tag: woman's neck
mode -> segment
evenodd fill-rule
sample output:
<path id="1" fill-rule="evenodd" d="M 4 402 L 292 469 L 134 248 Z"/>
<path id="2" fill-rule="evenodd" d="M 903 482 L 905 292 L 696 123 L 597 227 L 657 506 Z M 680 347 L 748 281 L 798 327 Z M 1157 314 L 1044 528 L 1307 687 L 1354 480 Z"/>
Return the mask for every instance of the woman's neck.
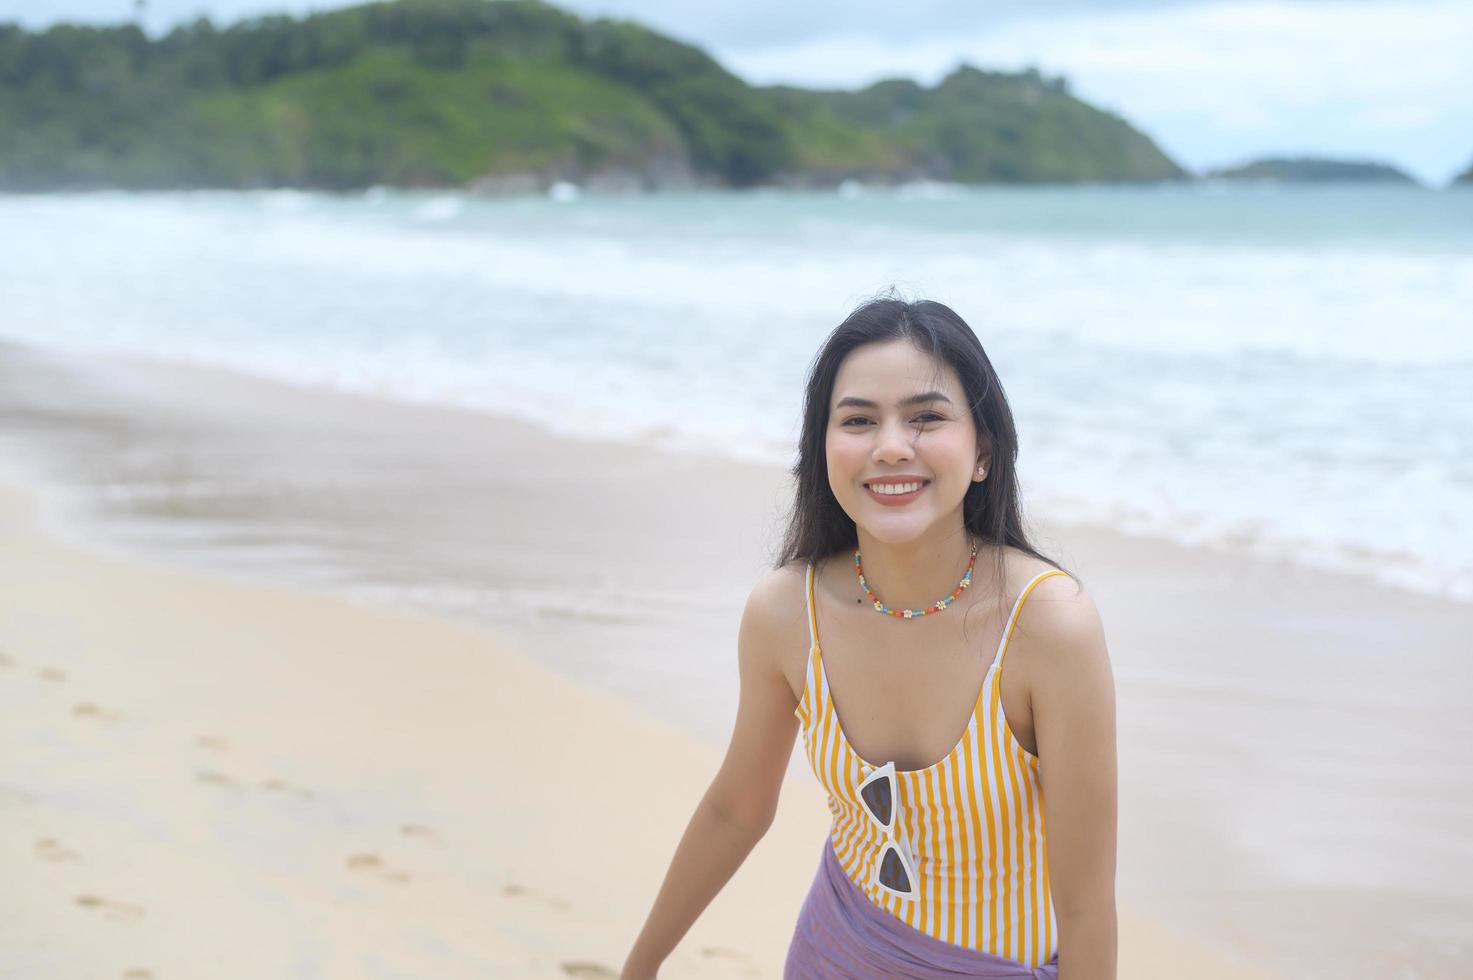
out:
<path id="1" fill-rule="evenodd" d="M 959 527 L 899 544 L 891 544 L 874 539 L 861 530 L 858 534 L 862 571 L 868 587 L 884 605 L 893 610 L 925 608 L 950 595 L 957 587 L 971 560 L 973 540 L 965 527 Z M 982 566 L 987 555 L 979 548 L 976 566 Z M 978 574 L 974 569 L 973 585 L 977 584 Z M 853 588 L 859 588 L 856 576 Z"/>

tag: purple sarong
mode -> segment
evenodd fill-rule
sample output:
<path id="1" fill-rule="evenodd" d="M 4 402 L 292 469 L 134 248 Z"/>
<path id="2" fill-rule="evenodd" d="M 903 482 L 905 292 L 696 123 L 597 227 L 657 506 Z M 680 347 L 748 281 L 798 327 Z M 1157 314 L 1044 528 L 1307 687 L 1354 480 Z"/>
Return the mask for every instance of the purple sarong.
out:
<path id="1" fill-rule="evenodd" d="M 784 968 L 784 980 L 952 980 L 963 977 L 991 980 L 1058 980 L 1057 957 L 1035 971 L 1012 959 L 945 942 L 916 929 L 874 903 L 849 879 L 834 853 L 831 836 L 826 838 L 817 875 L 800 911 Z"/>

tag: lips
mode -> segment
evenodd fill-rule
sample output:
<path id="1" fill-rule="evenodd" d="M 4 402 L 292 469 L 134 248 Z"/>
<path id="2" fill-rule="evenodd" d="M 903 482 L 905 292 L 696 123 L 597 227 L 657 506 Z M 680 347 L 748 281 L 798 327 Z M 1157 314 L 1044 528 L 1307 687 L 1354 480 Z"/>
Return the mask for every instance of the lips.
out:
<path id="1" fill-rule="evenodd" d="M 865 486 L 866 493 L 873 500 L 885 506 L 900 506 L 908 503 L 916 499 L 928 489 L 930 481 L 917 478 L 896 480 L 873 481 Z M 887 487 L 896 486 L 902 486 L 915 483 L 921 484 L 918 488 L 904 493 L 883 493 L 872 488 L 877 485 Z"/>

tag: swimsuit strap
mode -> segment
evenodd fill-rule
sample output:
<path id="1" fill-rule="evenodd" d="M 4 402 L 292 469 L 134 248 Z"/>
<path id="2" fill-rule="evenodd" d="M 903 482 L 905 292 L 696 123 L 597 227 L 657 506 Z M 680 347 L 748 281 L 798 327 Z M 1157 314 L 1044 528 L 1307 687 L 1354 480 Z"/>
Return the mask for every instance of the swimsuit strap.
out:
<path id="1" fill-rule="evenodd" d="M 807 564 L 806 583 L 806 610 L 808 615 L 810 631 L 810 651 L 818 646 L 815 605 L 814 600 L 814 567 L 811 561 Z"/>
<path id="2" fill-rule="evenodd" d="M 1010 639 L 1020 612 L 1023 605 L 1034 586 L 1045 578 L 1055 575 L 1068 575 L 1060 569 L 1050 569 L 1038 574 L 1024 586 L 1014 604 L 993 661 L 994 668 L 1000 672 Z"/>

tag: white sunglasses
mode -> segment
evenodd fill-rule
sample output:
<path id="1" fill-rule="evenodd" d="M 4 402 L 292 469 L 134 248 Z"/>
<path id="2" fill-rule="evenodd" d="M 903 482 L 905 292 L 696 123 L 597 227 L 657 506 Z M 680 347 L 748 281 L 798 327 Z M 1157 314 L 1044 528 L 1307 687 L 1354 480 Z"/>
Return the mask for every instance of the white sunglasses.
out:
<path id="1" fill-rule="evenodd" d="M 897 831 L 897 784 L 895 767 L 892 761 L 873 770 L 858 786 L 858 795 L 863 809 L 885 836 L 871 881 L 881 892 L 903 900 L 916 899 L 918 876 L 916 870 L 913 850 Z"/>

